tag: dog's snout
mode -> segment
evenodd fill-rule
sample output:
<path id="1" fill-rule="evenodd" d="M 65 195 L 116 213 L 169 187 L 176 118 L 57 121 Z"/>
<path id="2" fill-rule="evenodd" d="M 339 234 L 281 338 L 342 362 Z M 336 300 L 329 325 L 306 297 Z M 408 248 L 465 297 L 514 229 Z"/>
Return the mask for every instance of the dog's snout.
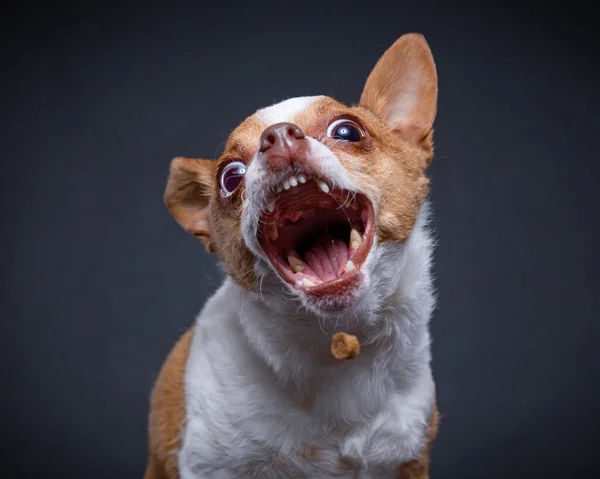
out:
<path id="1" fill-rule="evenodd" d="M 283 122 L 272 125 L 263 131 L 259 141 L 259 152 L 265 155 L 268 166 L 275 171 L 284 169 L 288 166 L 301 155 L 301 150 L 305 148 L 305 134 L 301 128 L 293 123 Z"/>
<path id="2" fill-rule="evenodd" d="M 290 146 L 298 140 L 304 139 L 305 135 L 301 128 L 291 123 L 284 122 L 275 124 L 265 129 L 261 136 L 259 151 L 262 153 L 272 148 L 282 146 Z"/>

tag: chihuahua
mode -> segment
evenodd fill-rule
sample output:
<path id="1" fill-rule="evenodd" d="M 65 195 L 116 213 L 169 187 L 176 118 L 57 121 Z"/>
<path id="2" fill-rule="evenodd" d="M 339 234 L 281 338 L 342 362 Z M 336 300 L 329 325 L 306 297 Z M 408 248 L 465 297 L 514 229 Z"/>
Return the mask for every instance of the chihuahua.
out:
<path id="1" fill-rule="evenodd" d="M 421 34 L 402 35 L 381 57 L 367 78 L 358 106 L 347 106 L 327 96 L 295 97 L 257 111 L 233 130 L 219 160 L 176 158 L 171 162 L 164 202 L 178 223 L 220 258 L 227 278 L 205 305 L 193 325 L 175 345 L 164 364 L 152 392 L 149 419 L 149 457 L 144 479 L 317 478 L 384 478 L 424 479 L 429 477 L 429 452 L 439 426 L 431 364 L 429 321 L 436 301 L 431 277 L 432 236 L 428 226 L 428 179 L 425 172 L 433 156 L 433 124 L 437 106 L 437 73 L 429 46 Z M 360 354 L 352 360 L 338 360 L 329 351 L 333 334 L 346 330 L 360 342 Z"/>

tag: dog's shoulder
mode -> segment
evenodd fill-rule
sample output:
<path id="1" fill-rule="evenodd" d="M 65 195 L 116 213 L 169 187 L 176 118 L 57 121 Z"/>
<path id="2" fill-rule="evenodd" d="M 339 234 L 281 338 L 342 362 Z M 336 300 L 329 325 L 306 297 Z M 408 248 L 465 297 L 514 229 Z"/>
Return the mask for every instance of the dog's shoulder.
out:
<path id="1" fill-rule="evenodd" d="M 186 417 L 186 406 L 184 380 L 186 368 L 192 340 L 194 328 L 192 327 L 185 332 L 174 346 L 163 365 L 157 379 L 150 398 L 149 433 L 149 461 L 145 479 L 178 479 L 178 461 L 177 454 L 180 448 L 182 431 Z"/>

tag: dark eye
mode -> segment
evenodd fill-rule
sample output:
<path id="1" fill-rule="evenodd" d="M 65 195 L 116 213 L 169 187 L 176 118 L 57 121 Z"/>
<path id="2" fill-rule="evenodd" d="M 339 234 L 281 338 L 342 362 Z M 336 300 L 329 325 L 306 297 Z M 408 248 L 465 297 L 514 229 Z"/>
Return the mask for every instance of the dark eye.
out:
<path id="1" fill-rule="evenodd" d="M 230 196 L 234 191 L 242 180 L 246 172 L 246 165 L 240 162 L 231 162 L 222 169 L 220 176 L 220 184 L 221 194 L 224 196 Z"/>
<path id="2" fill-rule="evenodd" d="M 335 139 L 351 142 L 358 142 L 365 136 L 358 124 L 350 120 L 345 119 L 341 119 L 333 122 L 328 128 L 327 135 Z"/>

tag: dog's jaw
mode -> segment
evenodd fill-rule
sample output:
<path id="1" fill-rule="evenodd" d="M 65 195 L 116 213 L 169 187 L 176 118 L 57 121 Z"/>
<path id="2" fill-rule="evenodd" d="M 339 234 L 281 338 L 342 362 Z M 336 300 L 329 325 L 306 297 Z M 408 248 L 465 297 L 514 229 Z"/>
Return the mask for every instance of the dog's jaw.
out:
<path id="1" fill-rule="evenodd" d="M 319 315 L 337 314 L 350 311 L 364 293 L 369 271 L 365 264 L 374 243 L 374 210 L 370 191 L 361 191 L 359 187 L 350 177 L 332 151 L 316 139 L 307 137 L 306 158 L 301 169 L 295 168 L 273 174 L 269 172 L 260 153 L 256 154 L 249 166 L 246 176 L 246 199 L 242 216 L 242 229 L 244 240 L 257 259 L 255 267 L 258 276 L 273 275 L 282 280 L 290 294 L 295 297 L 307 310 Z M 338 213 L 347 217 L 349 235 L 352 228 L 349 214 L 356 216 L 356 221 L 362 224 L 362 236 L 354 229 L 355 247 L 351 248 L 352 238 L 347 239 L 349 255 L 344 258 L 344 264 L 337 264 L 337 280 L 323 281 L 312 271 L 312 276 L 297 270 L 293 271 L 288 263 L 288 252 L 283 251 L 279 254 L 274 254 L 274 241 L 278 239 L 275 215 L 279 215 L 277 208 L 278 200 L 295 189 L 302 190 L 303 194 L 310 193 L 322 202 L 328 200 Z M 311 269 L 296 254 L 296 268 Z M 346 212 L 347 205 L 354 210 Z"/>

